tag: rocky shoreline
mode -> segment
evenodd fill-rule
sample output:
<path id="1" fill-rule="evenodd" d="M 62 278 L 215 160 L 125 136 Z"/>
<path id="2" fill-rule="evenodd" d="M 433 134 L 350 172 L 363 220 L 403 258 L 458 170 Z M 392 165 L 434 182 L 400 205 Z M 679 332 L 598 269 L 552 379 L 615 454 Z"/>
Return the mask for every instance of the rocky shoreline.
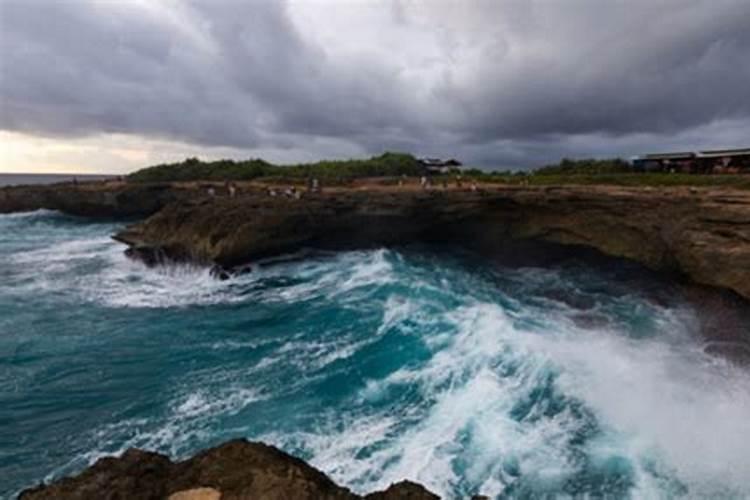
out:
<path id="1" fill-rule="evenodd" d="M 591 186 L 533 187 L 483 186 L 478 190 L 438 189 L 428 191 L 406 187 L 330 188 L 321 193 L 304 193 L 301 197 L 271 196 L 263 186 L 244 185 L 234 198 L 218 189 L 213 197 L 201 185 L 135 184 L 109 182 L 0 188 L 0 214 L 46 208 L 89 217 L 141 217 L 113 237 L 127 245 L 127 254 L 151 264 L 167 261 L 191 261 L 215 266 L 220 275 L 239 271 L 259 259 L 305 248 L 356 248 L 417 242 L 460 244 L 489 256 L 524 253 L 518 242 L 539 242 L 575 249 L 590 249 L 600 254 L 632 260 L 654 270 L 688 278 L 692 282 L 732 291 L 731 300 L 750 301 L 750 192 L 728 189 L 666 188 L 662 189 Z M 23 491 L 21 499 L 156 498 L 183 500 L 246 498 L 283 499 L 432 499 L 437 497 L 418 484 L 403 482 L 362 497 L 339 485 L 306 463 L 266 444 L 235 440 L 197 454 L 184 462 L 172 462 L 168 457 L 147 451 L 129 450 L 120 457 L 103 458 L 77 476 Z M 714 293 L 696 298 L 700 302 L 714 300 L 716 350 L 721 351 L 726 319 L 735 309 Z M 728 321 L 746 324 L 744 319 Z"/>
<path id="2" fill-rule="evenodd" d="M 336 484 L 324 474 L 303 461 L 269 445 L 238 439 L 198 453 L 187 461 L 175 462 L 161 454 L 135 449 L 128 450 L 121 457 L 104 457 L 77 476 L 22 491 L 19 500 L 97 500 L 101 499 L 182 500 L 227 500 L 238 499 L 291 500 L 434 500 L 440 498 L 420 485 L 406 481 L 394 484 L 385 490 L 360 496 Z"/>
<path id="3" fill-rule="evenodd" d="M 729 190 L 673 188 L 660 190 L 605 187 L 568 186 L 551 188 L 488 188 L 481 191 L 346 190 L 306 196 L 301 199 L 271 197 L 263 193 L 230 198 L 226 197 L 185 199 L 169 204 L 149 218 L 123 230 L 114 237 L 129 246 L 131 254 L 152 262 L 162 258 L 203 262 L 232 270 L 262 258 L 307 247 L 330 248 L 352 248 L 418 242 L 461 244 L 489 255 L 505 251 L 511 242 L 531 241 L 590 248 L 607 255 L 636 261 L 653 270 L 685 276 L 699 284 L 728 289 L 750 300 L 750 193 Z"/>
<path id="4" fill-rule="evenodd" d="M 214 197 L 207 194 L 204 186 L 193 184 L 132 184 L 119 181 L 45 186 L 25 186 L 0 189 L 0 213 L 48 208 L 76 215 L 104 217 L 148 217 L 113 236 L 129 246 L 128 254 L 150 263 L 166 260 L 201 262 L 230 272 L 262 258 L 307 247 L 352 248 L 418 242 L 444 242 L 461 244 L 489 255 L 506 250 L 509 242 L 534 241 L 594 249 L 602 254 L 632 260 L 658 271 L 684 276 L 696 283 L 730 290 L 750 300 L 750 192 L 728 188 L 629 188 L 610 186 L 563 186 L 551 187 L 481 186 L 479 190 L 457 189 L 423 191 L 412 187 L 378 186 L 327 189 L 322 193 L 304 193 L 301 198 L 269 195 L 263 186 L 242 185 L 236 198 L 224 194 L 219 183 Z"/>

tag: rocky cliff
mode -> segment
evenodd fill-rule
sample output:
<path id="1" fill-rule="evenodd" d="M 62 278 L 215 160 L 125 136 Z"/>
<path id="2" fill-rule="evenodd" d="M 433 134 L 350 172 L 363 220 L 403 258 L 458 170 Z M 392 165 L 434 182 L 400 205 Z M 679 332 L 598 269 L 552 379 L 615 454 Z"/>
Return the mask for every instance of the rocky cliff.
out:
<path id="1" fill-rule="evenodd" d="M 244 185 L 239 196 L 230 199 L 218 184 L 215 197 L 207 196 L 205 186 L 193 184 L 132 184 L 111 181 L 101 182 L 0 188 L 0 213 L 48 208 L 82 216 L 115 217 L 151 216 L 114 236 L 130 246 L 129 254 L 153 263 L 164 259 L 197 261 L 232 269 L 259 258 L 308 246 L 330 248 L 348 248 L 420 241 L 450 242 L 466 245 L 490 254 L 505 251 L 510 241 L 536 241 L 593 248 L 603 254 L 635 260 L 652 269 L 682 274 L 701 284 L 730 289 L 750 300 L 750 191 L 725 188 L 624 188 L 609 186 L 514 187 L 485 186 L 477 192 L 456 189 L 423 191 L 411 188 L 371 186 L 367 189 L 338 189 L 319 194 L 304 194 L 301 199 L 268 195 L 264 189 Z"/>
<path id="2" fill-rule="evenodd" d="M 434 500 L 439 498 L 420 485 L 406 481 L 392 485 L 385 491 L 375 492 L 362 497 L 336 484 L 324 474 L 302 461 L 268 445 L 235 439 L 217 447 L 206 450 L 183 462 L 173 462 L 165 455 L 133 449 L 127 451 L 120 457 L 103 458 L 77 476 L 27 490 L 20 494 L 20 500 L 100 500 L 104 499 L 177 500 L 227 500 L 238 499 L 291 500 Z"/>
<path id="3" fill-rule="evenodd" d="M 0 213 L 8 213 L 44 209 L 57 210 L 73 215 L 96 217 L 132 217 L 152 214 L 168 203 L 192 196 L 194 192 L 167 184 L 130 184 L 112 181 L 77 183 L 72 182 L 49 185 L 10 186 L 0 188 Z"/>
<path id="4" fill-rule="evenodd" d="M 750 192 L 722 189 L 668 188 L 659 189 L 576 186 L 535 188 L 490 188 L 477 192 L 450 190 L 421 191 L 401 189 L 343 190 L 294 198 L 274 197 L 258 193 L 237 197 L 198 198 L 169 204 L 155 215 L 120 232 L 115 238 L 129 245 L 131 254 L 153 262 L 161 258 L 198 261 L 233 268 L 259 258 L 304 247 L 345 248 L 423 241 L 459 243 L 487 253 L 500 252 L 512 241 L 529 240 L 594 248 L 603 254 L 635 260 L 652 269 L 685 275 L 698 283 L 730 289 L 750 300 Z"/>

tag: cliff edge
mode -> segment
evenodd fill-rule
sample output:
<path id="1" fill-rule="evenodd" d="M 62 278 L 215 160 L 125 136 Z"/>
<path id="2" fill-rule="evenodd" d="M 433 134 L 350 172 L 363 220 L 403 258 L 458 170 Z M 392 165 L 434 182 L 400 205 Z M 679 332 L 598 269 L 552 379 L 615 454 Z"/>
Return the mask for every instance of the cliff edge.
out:
<path id="1" fill-rule="evenodd" d="M 153 262 L 161 259 L 186 260 L 217 264 L 226 269 L 236 268 L 260 258 L 308 246 L 326 248 L 354 248 L 421 241 L 458 243 L 490 254 L 500 251 L 512 241 L 527 240 L 588 247 L 607 255 L 633 260 L 655 270 L 682 274 L 701 284 L 730 289 L 750 300 L 750 192 L 726 189 L 668 188 L 632 188 L 593 186 L 563 186 L 559 187 L 489 187 L 478 191 L 458 190 L 437 190 L 427 191 L 408 189 L 337 190 L 319 194 L 306 194 L 300 199 L 256 193 L 235 197 L 202 197 L 168 204 L 153 216 L 118 233 L 114 238 L 129 245 L 131 255 Z"/>
<path id="2" fill-rule="evenodd" d="M 82 216 L 105 217 L 149 217 L 120 231 L 114 238 L 129 245 L 128 254 L 152 264 L 165 260 L 189 260 L 234 269 L 261 258 L 306 247 L 349 248 L 417 242 L 444 242 L 465 245 L 490 255 L 507 249 L 509 242 L 535 241 L 592 248 L 604 254 L 633 260 L 655 270 L 684 275 L 697 283 L 731 290 L 750 300 L 750 191 L 728 188 L 577 186 L 524 186 L 483 185 L 476 191 L 458 188 L 422 190 L 409 185 L 404 187 L 375 185 L 327 189 L 322 193 L 302 193 L 302 197 L 270 196 L 268 188 L 249 183 L 240 186 L 236 196 L 230 197 L 221 183 L 186 183 L 138 184 L 110 181 L 102 182 L 0 188 L 0 214 L 45 208 Z"/>
<path id="3" fill-rule="evenodd" d="M 131 184 L 119 181 L 96 181 L 76 183 L 69 182 L 46 185 L 29 185 L 0 187 L 0 214 L 44 209 L 57 210 L 71 215 L 91 217 L 135 217 L 146 216 L 154 213 L 169 203 L 189 197 L 196 193 L 168 183 L 152 184 Z"/>

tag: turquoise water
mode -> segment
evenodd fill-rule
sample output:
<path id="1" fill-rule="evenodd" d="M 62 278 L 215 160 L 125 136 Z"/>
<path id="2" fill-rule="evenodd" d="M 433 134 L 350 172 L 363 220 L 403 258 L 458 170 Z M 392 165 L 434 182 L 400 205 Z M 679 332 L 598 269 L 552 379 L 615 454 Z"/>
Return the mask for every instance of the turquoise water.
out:
<path id="1" fill-rule="evenodd" d="M 183 266 L 149 269 L 122 256 L 123 247 L 108 238 L 122 223 L 88 221 L 43 211 L 0 217 L 0 497 L 10 497 L 21 488 L 82 469 L 99 457 L 139 446 L 182 457 L 237 436 L 268 441 L 302 457 L 357 492 L 371 491 L 403 478 L 412 479 L 449 498 L 478 493 L 503 498 L 586 496 L 617 498 L 742 498 L 750 496 L 750 378 L 744 370 L 706 354 L 695 334 L 698 312 L 631 268 L 597 269 L 573 262 L 542 267 L 511 268 L 484 262 L 472 255 L 444 249 L 409 248 L 330 253 L 301 253 L 259 266 L 252 273 L 224 281 L 213 280 L 207 270 Z"/>

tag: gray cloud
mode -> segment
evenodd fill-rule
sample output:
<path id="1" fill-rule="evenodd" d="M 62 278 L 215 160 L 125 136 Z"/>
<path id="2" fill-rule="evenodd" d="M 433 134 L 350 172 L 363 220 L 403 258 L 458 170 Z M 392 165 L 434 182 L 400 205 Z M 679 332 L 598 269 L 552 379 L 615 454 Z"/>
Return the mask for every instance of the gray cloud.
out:
<path id="1" fill-rule="evenodd" d="M 628 154 L 673 146 L 697 147 L 732 146 L 727 141 L 750 137 L 750 4 L 744 0 L 676 0 L 663 2 L 579 0 L 571 3 L 470 0 L 466 2 L 385 1 L 379 10 L 345 16 L 346 4 L 319 3 L 313 7 L 332 10 L 307 19 L 293 16 L 293 6 L 279 1 L 198 1 L 148 3 L 36 0 L 0 0 L 0 129 L 38 135 L 72 137 L 106 133 L 121 133 L 252 150 L 262 148 L 314 148 L 321 139 L 345 141 L 365 152 L 399 149 L 458 156 L 485 166 L 528 166 L 567 156 Z"/>

